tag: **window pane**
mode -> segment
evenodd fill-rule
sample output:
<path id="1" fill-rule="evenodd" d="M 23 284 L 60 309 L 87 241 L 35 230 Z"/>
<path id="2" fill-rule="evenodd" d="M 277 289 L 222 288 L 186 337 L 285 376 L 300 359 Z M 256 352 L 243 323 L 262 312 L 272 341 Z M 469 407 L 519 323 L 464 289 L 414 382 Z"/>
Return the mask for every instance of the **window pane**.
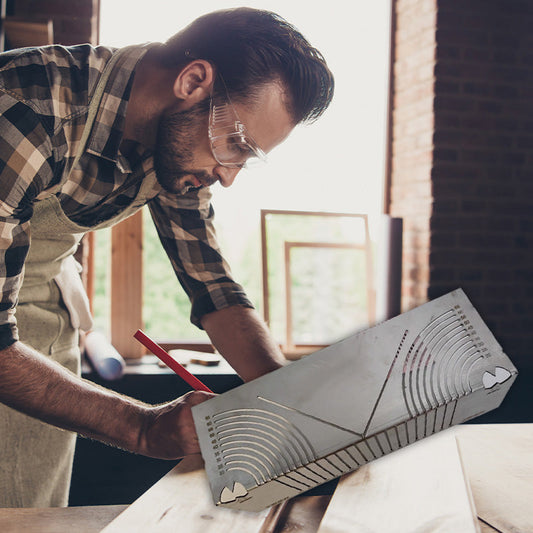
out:
<path id="1" fill-rule="evenodd" d="M 368 325 L 365 256 L 361 250 L 326 248 L 294 248 L 291 253 L 292 340 L 293 344 L 330 344 L 352 334 L 355 330 Z"/>
<path id="2" fill-rule="evenodd" d="M 143 208 L 143 230 L 144 234 L 143 255 L 143 297 L 143 319 L 146 330 L 153 336 L 159 340 L 208 340 L 205 333 L 190 323 L 190 304 L 187 296 L 181 287 L 175 275 L 169 260 L 160 242 L 148 209 Z"/>
<path id="3" fill-rule="evenodd" d="M 93 308 L 94 329 L 102 332 L 110 338 L 110 282 L 111 234 L 111 229 L 105 229 L 95 232 L 95 245 L 94 258 L 95 278 Z"/>
<path id="4" fill-rule="evenodd" d="M 270 327 L 278 341 L 284 341 L 287 335 L 286 326 L 287 317 L 285 299 L 286 295 L 285 242 L 309 243 L 309 247 L 301 246 L 291 248 L 291 259 L 290 263 L 293 328 L 293 343 L 329 343 L 351 333 L 356 329 L 368 325 L 366 286 L 367 277 L 365 253 L 361 250 L 313 247 L 313 243 L 348 245 L 365 245 L 365 231 L 364 220 L 360 218 L 277 214 L 267 214 L 266 221 L 269 279 L 269 305 Z"/>

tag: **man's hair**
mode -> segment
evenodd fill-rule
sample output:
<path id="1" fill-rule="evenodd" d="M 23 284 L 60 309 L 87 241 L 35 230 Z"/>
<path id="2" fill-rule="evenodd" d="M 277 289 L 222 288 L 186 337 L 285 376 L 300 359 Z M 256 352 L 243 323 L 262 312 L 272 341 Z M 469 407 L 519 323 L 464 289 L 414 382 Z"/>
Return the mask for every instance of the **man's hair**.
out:
<path id="1" fill-rule="evenodd" d="M 165 67 L 182 67 L 193 59 L 203 59 L 212 63 L 224 81 L 232 99 L 243 101 L 256 94 L 261 87 L 270 82 L 280 80 L 288 97 L 287 106 L 295 124 L 314 121 L 326 110 L 333 96 L 334 82 L 333 77 L 321 53 L 309 43 L 297 29 L 277 14 L 267 11 L 248 8 L 238 8 L 218 11 L 201 16 L 162 45 L 159 56 Z"/>

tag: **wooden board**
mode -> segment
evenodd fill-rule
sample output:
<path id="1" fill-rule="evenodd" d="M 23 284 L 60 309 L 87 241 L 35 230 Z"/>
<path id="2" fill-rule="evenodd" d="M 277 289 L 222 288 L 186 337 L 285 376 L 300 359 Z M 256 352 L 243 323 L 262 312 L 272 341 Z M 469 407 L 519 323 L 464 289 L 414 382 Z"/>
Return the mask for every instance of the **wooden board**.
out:
<path id="1" fill-rule="evenodd" d="M 269 510 L 256 513 L 217 507 L 213 503 L 203 465 L 200 456 L 191 456 L 184 459 L 169 473 L 144 494 L 116 519 L 104 529 L 102 533 L 148 533 L 175 533 L 181 531 L 188 533 L 219 533 L 224 532 L 259 533 Z"/>
<path id="2" fill-rule="evenodd" d="M 468 485 L 464 477 L 454 432 L 446 431 L 440 434 L 432 436 L 363 466 L 358 470 L 341 478 L 319 528 L 319 533 L 333 533 L 360 532 L 368 533 L 447 532 L 475 533 L 480 532 Z"/>
<path id="3" fill-rule="evenodd" d="M 11 17 L 7 17 L 3 22 L 6 40 L 11 48 L 18 48 L 30 46 L 41 46 L 53 44 L 54 40 L 53 23 L 51 19 L 46 21 L 31 21 L 19 19 Z"/>
<path id="4" fill-rule="evenodd" d="M 533 424 L 503 424 L 482 426 L 473 425 L 457 428 L 457 440 L 465 472 L 470 482 L 477 513 L 480 519 L 502 533 L 522 533 L 533 532 Z"/>
<path id="5" fill-rule="evenodd" d="M 142 212 L 139 211 L 132 216 L 124 220 L 112 228 L 111 265 L 111 340 L 113 345 L 124 358 L 141 358 L 144 353 L 144 347 L 132 337 L 135 331 L 143 327 L 142 314 Z"/>
<path id="6" fill-rule="evenodd" d="M 395 533 L 429 532 L 433 533 L 474 532 L 530 533 L 533 529 L 533 514 L 530 510 L 533 493 L 533 424 L 501 425 L 469 425 L 447 430 L 370 463 L 342 479 L 321 522 L 319 533 Z M 251 513 L 213 506 L 201 459 L 190 457 L 183 461 L 110 524 L 103 532 L 168 532 L 183 531 L 189 533 L 288 533 L 293 531 L 316 532 L 329 497 L 299 496 L 287 502 L 280 512 Z M 473 499 L 477 508 L 472 506 L 466 477 L 471 480 Z"/>
<path id="7" fill-rule="evenodd" d="M 58 508 L 0 508 L 0 532 L 5 533 L 65 533 L 69 532 L 84 533 L 97 533 L 127 507 L 126 505 L 105 505 L 101 506 L 93 506 Z"/>

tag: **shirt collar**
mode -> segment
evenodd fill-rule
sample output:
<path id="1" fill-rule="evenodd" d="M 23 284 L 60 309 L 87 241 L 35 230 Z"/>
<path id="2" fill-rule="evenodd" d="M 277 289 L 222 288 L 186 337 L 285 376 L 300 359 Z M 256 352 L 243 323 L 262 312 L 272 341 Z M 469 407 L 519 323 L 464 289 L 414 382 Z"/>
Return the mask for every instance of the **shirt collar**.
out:
<path id="1" fill-rule="evenodd" d="M 88 140 L 86 152 L 93 154 L 113 162 L 124 172 L 131 172 L 130 164 L 126 157 L 120 154 L 119 149 L 122 140 L 125 123 L 126 111 L 133 83 L 136 66 L 140 60 L 153 44 L 146 44 L 127 47 L 113 52 L 115 54 L 120 53 L 121 57 L 117 61 L 107 82 L 97 114 Z"/>

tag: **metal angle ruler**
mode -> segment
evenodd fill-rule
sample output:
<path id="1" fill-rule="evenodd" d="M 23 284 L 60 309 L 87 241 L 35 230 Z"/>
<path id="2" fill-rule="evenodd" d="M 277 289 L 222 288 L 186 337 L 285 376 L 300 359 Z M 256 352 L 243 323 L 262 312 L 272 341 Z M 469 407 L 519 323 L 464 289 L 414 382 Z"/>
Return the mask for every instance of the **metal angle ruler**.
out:
<path id="1" fill-rule="evenodd" d="M 499 406 L 518 372 L 460 288 L 437 299 L 343 340 L 291 364 L 193 407 L 193 416 L 215 504 L 237 509 L 258 511 L 356 469 L 366 463 L 439 431 L 478 416 Z"/>

